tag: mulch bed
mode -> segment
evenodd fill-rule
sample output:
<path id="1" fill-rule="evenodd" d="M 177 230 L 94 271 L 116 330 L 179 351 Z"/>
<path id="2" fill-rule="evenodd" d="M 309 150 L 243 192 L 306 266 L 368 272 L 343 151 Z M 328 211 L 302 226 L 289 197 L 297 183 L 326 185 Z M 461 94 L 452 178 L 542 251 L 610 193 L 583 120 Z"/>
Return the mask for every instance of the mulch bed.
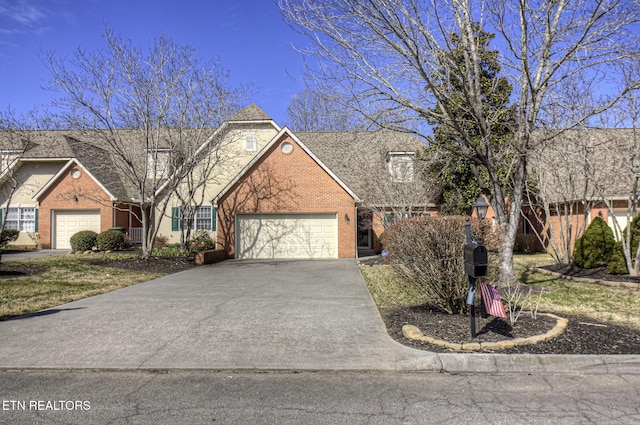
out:
<path id="1" fill-rule="evenodd" d="M 607 269 L 603 267 L 590 269 L 584 269 L 571 265 L 554 264 L 541 267 L 539 268 L 572 277 L 579 278 L 583 278 L 616 282 L 628 282 L 640 284 L 640 277 L 632 277 L 628 275 L 616 275 L 608 273 Z"/>
<path id="2" fill-rule="evenodd" d="M 507 320 L 491 317 L 484 319 L 477 315 L 476 320 L 477 339 L 472 340 L 470 333 L 470 321 L 469 316 L 447 314 L 426 306 L 404 308 L 383 312 L 382 316 L 390 335 L 400 343 L 415 348 L 435 352 L 450 352 L 450 350 L 425 343 L 405 338 L 402 334 L 402 326 L 408 324 L 416 326 L 426 335 L 453 343 L 474 342 L 492 342 L 542 334 L 550 330 L 556 324 L 556 320 L 539 314 L 535 320 L 529 314 L 523 314 L 512 327 Z M 567 328 L 558 338 L 533 345 L 519 346 L 498 352 L 507 354 L 640 354 L 640 331 L 626 327 L 597 321 L 589 318 L 573 316 L 562 316 L 570 320 Z"/>
<path id="3" fill-rule="evenodd" d="M 10 264 L 0 263 L 0 279 L 12 278 L 24 276 L 28 276 L 40 274 L 46 271 L 46 267 L 40 267 L 26 266 Z"/>
<path id="4" fill-rule="evenodd" d="M 171 274 L 190 269 L 196 266 L 193 257 L 172 256 L 174 257 L 151 257 L 146 259 L 138 258 L 126 259 L 114 261 L 92 260 L 90 264 L 129 270 L 136 270 L 153 273 L 160 273 Z"/>
<path id="5" fill-rule="evenodd" d="M 450 350 L 426 343 L 405 338 L 402 334 L 402 327 L 406 324 L 416 326 L 426 335 L 452 343 L 475 342 L 494 342 L 543 334 L 555 326 L 556 320 L 539 314 L 535 320 L 530 314 L 522 314 L 512 327 L 508 320 L 491 317 L 484 319 L 480 317 L 476 307 L 476 325 L 477 339 L 471 340 L 469 316 L 447 314 L 429 306 L 405 307 L 381 312 L 384 321 L 390 336 L 400 343 L 415 348 L 435 352 L 450 352 Z M 570 321 L 563 334 L 554 339 L 533 345 L 518 346 L 510 349 L 500 350 L 499 353 L 512 354 L 525 353 L 536 354 L 640 354 L 640 330 L 578 316 L 562 316 Z M 573 266 L 551 265 L 543 268 L 551 271 L 574 277 L 620 282 L 631 282 L 640 284 L 640 277 L 630 277 L 626 275 L 610 275 L 605 268 L 593 269 L 581 269 Z M 386 264 L 381 257 L 373 257 L 359 262 L 362 264 L 373 265 Z"/>

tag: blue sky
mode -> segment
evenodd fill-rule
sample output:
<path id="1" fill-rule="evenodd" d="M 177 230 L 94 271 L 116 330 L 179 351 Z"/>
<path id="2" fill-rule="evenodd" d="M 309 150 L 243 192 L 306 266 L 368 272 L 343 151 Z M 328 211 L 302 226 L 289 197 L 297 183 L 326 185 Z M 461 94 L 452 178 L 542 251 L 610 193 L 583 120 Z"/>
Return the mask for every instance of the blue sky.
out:
<path id="1" fill-rule="evenodd" d="M 258 92 L 250 100 L 258 105 L 281 125 L 286 125 L 286 110 L 292 95 L 304 87 L 300 77 L 303 60 L 291 47 L 292 43 L 300 45 L 302 40 L 284 21 L 275 0 L 10 0 L 0 0 L 0 110 L 9 106 L 19 112 L 25 112 L 37 106 L 49 103 L 53 94 L 41 88 L 48 78 L 48 72 L 40 60 L 39 52 L 54 50 L 57 55 L 65 55 L 80 47 L 90 50 L 105 47 L 102 37 L 105 25 L 137 45 L 146 47 L 152 39 L 160 35 L 170 35 L 177 44 L 194 46 L 198 57 L 204 60 L 219 58 L 224 68 L 230 71 L 231 84 L 253 84 Z"/>

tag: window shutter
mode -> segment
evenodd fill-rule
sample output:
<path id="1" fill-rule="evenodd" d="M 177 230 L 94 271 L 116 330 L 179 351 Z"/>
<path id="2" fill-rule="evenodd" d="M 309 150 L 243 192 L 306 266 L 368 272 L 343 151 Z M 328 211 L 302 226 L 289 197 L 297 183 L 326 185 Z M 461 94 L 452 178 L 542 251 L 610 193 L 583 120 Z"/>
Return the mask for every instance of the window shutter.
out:
<path id="1" fill-rule="evenodd" d="M 34 232 L 38 233 L 38 209 L 36 208 L 34 212 L 35 216 L 34 221 Z"/>
<path id="2" fill-rule="evenodd" d="M 212 231 L 216 231 L 217 225 L 217 208 L 212 208 L 211 225 L 211 229 Z"/>
<path id="3" fill-rule="evenodd" d="M 172 231 L 179 231 L 179 208 L 177 207 L 172 207 L 172 213 L 171 217 L 172 221 Z"/>

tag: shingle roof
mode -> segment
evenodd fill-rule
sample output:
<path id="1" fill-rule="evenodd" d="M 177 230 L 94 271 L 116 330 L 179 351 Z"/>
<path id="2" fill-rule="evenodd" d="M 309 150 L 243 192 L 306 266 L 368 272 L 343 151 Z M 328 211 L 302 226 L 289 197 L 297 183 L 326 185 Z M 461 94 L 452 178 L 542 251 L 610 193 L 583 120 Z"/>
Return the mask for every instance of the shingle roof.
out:
<path id="1" fill-rule="evenodd" d="M 254 103 L 252 103 L 235 114 L 225 121 L 231 122 L 244 121 L 270 121 L 273 119 L 268 115 L 260 108 Z"/>
<path id="2" fill-rule="evenodd" d="M 119 173 L 113 158 L 108 151 L 98 146 L 96 141 L 88 140 L 88 133 L 68 130 L 48 130 L 35 132 L 29 134 L 30 139 L 22 156 L 22 161 L 45 159 L 58 159 L 62 160 L 75 159 L 79 162 L 114 196 L 119 199 L 130 199 L 136 197 L 134 188 L 126 184 Z"/>
<path id="3" fill-rule="evenodd" d="M 541 182 L 540 189 L 543 195 L 549 202 L 588 199 L 597 199 L 604 196 L 610 198 L 626 198 L 630 196 L 635 182 L 635 175 L 640 175 L 640 131 L 631 129 L 585 129 L 567 131 L 542 143 L 540 149 L 532 157 L 531 164 L 532 170 L 539 174 Z"/>
<path id="4" fill-rule="evenodd" d="M 129 200 L 137 196 L 134 188 L 125 184 L 111 155 L 105 150 L 97 146 L 69 137 L 67 137 L 67 142 L 74 153 L 73 157 L 77 159 L 113 196 L 120 200 Z"/>
<path id="5" fill-rule="evenodd" d="M 432 205 L 432 201 L 417 176 L 415 184 L 409 183 L 392 183 L 387 161 L 388 152 L 417 152 L 424 148 L 425 144 L 409 134 L 387 130 L 377 131 L 331 132 L 299 132 L 294 134 L 352 190 L 368 205 L 376 205 L 391 204 L 398 202 L 406 203 L 411 202 L 416 206 Z M 411 199 L 400 199 L 411 195 Z"/>
<path id="6" fill-rule="evenodd" d="M 359 197 L 369 204 L 388 204 L 398 201 L 398 190 L 410 193 L 417 205 L 432 205 L 429 195 L 420 192 L 422 184 L 415 184 L 412 188 L 407 184 L 396 184 L 391 181 L 387 160 L 388 153 L 392 151 L 419 151 L 425 144 L 408 134 L 386 130 L 374 131 L 344 132 L 302 132 L 294 133 L 302 143 Z M 114 158 L 89 131 L 42 131 L 37 133 L 22 159 L 56 158 L 63 159 L 75 158 L 109 190 L 111 194 L 121 200 L 129 200 L 138 196 L 136 191 L 120 171 L 128 167 L 119 167 Z M 255 104 L 251 104 L 227 120 L 226 122 L 271 121 L 270 117 Z M 117 130 L 124 139 L 131 138 L 133 144 L 137 137 L 135 130 Z M 145 154 L 141 148 L 141 159 Z"/>
<path id="7" fill-rule="evenodd" d="M 67 136 L 70 132 L 58 131 L 41 131 L 33 134 L 22 157 L 35 159 L 42 158 L 70 158 L 74 156 L 74 153 L 67 141 Z"/>

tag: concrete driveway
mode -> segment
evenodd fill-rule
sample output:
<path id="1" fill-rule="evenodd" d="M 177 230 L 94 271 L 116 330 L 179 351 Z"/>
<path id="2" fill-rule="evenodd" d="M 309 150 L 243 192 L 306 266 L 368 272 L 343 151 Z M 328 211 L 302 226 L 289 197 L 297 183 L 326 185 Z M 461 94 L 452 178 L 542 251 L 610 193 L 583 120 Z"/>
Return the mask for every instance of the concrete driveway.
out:
<path id="1" fill-rule="evenodd" d="M 240 261 L 232 260 L 191 270 L 0 323 L 0 367 L 153 369 L 182 368 L 207 369 L 253 369 L 348 370 L 439 369 L 438 356 L 401 346 L 390 338 L 354 261 L 349 260 L 297 261 Z"/>

